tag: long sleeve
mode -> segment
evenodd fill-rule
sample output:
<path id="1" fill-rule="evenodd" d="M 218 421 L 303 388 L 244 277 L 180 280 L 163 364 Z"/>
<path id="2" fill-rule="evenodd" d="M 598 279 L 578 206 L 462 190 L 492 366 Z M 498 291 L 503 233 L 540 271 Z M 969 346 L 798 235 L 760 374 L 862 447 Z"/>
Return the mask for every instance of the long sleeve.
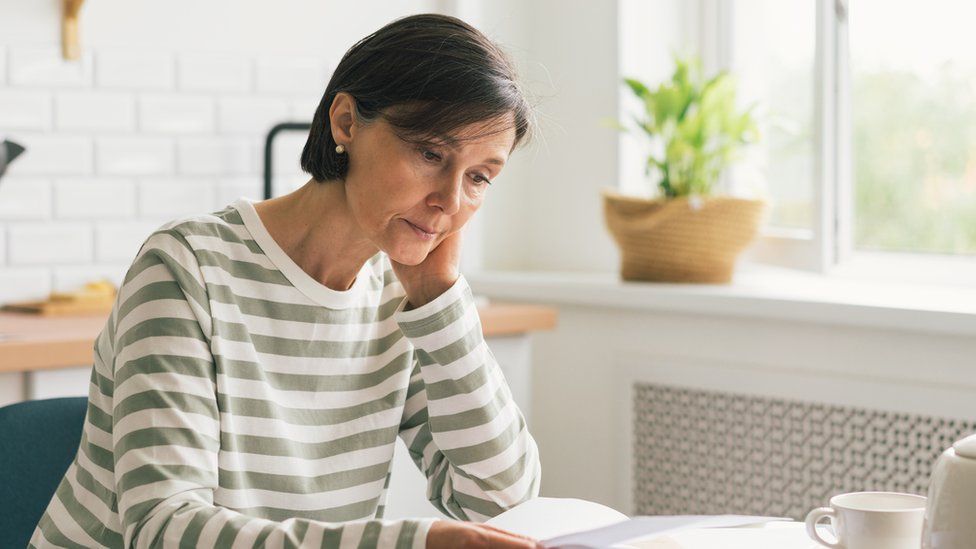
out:
<path id="1" fill-rule="evenodd" d="M 418 308 L 404 312 L 406 298 L 395 313 L 396 321 L 415 349 L 415 365 L 410 382 L 400 433 L 415 463 L 428 478 L 428 499 L 442 511 L 458 519 L 483 521 L 513 506 L 538 495 L 541 475 L 537 446 L 529 432 L 496 360 L 483 338 L 481 322 L 470 288 L 462 275 L 452 287 L 432 301 Z"/>
<path id="2" fill-rule="evenodd" d="M 218 468 L 218 456 L 222 446 L 221 409 L 218 405 L 217 379 L 211 345 L 211 298 L 200 265 L 183 235 L 172 230 L 155 233 L 141 251 L 121 288 L 115 330 L 115 386 L 112 404 L 114 479 L 125 547 L 389 547 L 418 549 L 424 547 L 430 520 L 383 521 L 369 520 L 329 523 L 302 518 L 275 521 L 254 517 L 214 504 L 216 494 L 236 474 Z"/>

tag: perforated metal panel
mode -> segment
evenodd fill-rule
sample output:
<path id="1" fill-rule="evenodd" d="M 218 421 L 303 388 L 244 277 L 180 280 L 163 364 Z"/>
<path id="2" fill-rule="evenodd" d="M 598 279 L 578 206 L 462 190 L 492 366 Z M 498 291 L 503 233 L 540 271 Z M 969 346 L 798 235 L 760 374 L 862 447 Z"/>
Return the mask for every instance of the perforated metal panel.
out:
<path id="1" fill-rule="evenodd" d="M 857 408 L 638 383 L 634 385 L 634 486 L 635 509 L 638 514 L 713 514 L 734 513 L 788 516 L 800 519 L 812 508 L 823 504 L 834 494 L 851 491 L 878 490 L 925 494 L 933 464 L 944 448 L 965 435 L 976 432 L 976 421 L 920 416 Z"/>

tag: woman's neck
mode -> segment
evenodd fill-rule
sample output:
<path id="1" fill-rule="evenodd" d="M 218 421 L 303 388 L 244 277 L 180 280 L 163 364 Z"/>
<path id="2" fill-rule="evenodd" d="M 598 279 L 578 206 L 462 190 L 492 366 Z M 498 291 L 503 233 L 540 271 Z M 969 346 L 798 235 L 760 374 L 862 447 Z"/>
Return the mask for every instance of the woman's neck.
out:
<path id="1" fill-rule="evenodd" d="M 344 291 L 352 287 L 359 272 L 367 260 L 377 253 L 378 249 L 365 235 L 349 208 L 345 192 L 345 183 L 340 181 L 321 183 L 311 180 L 292 193 L 255 204 L 255 209 L 270 235 L 288 256 L 313 279 L 333 290 Z"/>

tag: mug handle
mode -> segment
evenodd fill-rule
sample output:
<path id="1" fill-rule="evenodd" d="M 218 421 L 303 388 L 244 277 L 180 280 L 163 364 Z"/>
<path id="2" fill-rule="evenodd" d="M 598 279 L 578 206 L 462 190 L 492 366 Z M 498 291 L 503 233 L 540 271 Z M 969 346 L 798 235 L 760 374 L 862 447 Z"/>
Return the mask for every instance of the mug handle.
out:
<path id="1" fill-rule="evenodd" d="M 835 530 L 836 541 L 832 542 L 826 540 L 821 537 L 816 528 L 818 522 L 824 518 L 829 518 L 832 526 L 836 524 L 837 516 L 835 510 L 829 507 L 821 507 L 813 510 L 808 514 L 805 520 L 806 531 L 809 537 L 815 541 L 830 548 L 843 549 L 844 545 L 840 541 L 840 539 Z"/>

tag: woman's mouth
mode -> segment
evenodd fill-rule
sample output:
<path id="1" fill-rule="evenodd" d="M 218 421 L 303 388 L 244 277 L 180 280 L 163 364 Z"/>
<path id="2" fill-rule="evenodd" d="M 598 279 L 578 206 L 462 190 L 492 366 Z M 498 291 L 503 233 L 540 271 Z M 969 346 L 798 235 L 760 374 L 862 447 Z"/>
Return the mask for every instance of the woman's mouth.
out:
<path id="1" fill-rule="evenodd" d="M 416 235 L 420 238 L 428 241 L 434 239 L 436 233 L 427 232 L 419 227 L 410 222 L 405 219 L 402 219 Z"/>

